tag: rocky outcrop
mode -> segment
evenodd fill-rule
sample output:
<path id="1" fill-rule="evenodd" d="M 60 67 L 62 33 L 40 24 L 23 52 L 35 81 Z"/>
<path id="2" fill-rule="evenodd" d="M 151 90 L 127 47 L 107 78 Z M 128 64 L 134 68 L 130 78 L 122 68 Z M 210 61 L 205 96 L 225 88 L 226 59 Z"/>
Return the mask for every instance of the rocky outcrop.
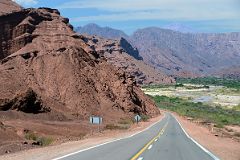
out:
<path id="1" fill-rule="evenodd" d="M 19 11 L 23 8 L 20 6 L 16 3 L 11 0 L 1 0 L 0 3 L 0 15 L 13 12 L 15 11 Z"/>
<path id="2" fill-rule="evenodd" d="M 42 101 L 38 96 L 32 89 L 28 89 L 25 93 L 18 95 L 15 98 L 11 99 L 0 99 L 0 110 L 6 111 L 9 110 L 14 110 L 21 111 L 27 113 L 39 113 L 50 112 L 50 108 L 48 108 L 44 106 Z"/>
<path id="3" fill-rule="evenodd" d="M 1 41 L 0 56 L 1 54 L 0 77 L 0 92 L 1 106 L 2 110 L 13 109 L 25 112 L 53 112 L 60 113 L 68 117 L 74 117 L 82 119 L 88 119 L 89 115 L 102 115 L 106 121 L 126 116 L 131 116 L 136 113 L 152 116 L 159 114 L 159 111 L 151 100 L 143 94 L 136 84 L 134 78 L 120 69 L 111 65 L 102 57 L 80 36 L 75 34 L 68 22 L 68 19 L 61 17 L 57 10 L 46 8 L 38 9 L 27 9 L 0 17 L 0 33 L 4 35 Z M 31 92 L 25 92 L 31 87 Z"/>
<path id="4" fill-rule="evenodd" d="M 142 58 L 139 54 L 137 49 L 132 47 L 128 42 L 126 39 L 122 38 L 118 40 L 107 39 L 95 36 L 81 35 L 76 35 L 89 45 L 89 48 L 94 49 L 92 50 L 96 51 L 98 57 L 102 57 L 106 58 L 108 62 L 109 62 L 115 66 L 122 69 L 131 75 L 135 77 L 137 84 L 141 84 L 140 85 L 144 84 L 159 83 L 166 84 L 175 83 L 175 80 L 171 77 L 167 76 L 159 71 L 148 65 L 141 60 Z"/>
<path id="5" fill-rule="evenodd" d="M 133 48 L 131 44 L 125 39 L 121 37 L 120 40 L 120 45 L 124 50 L 124 51 L 133 57 L 137 60 L 142 60 L 144 59 L 140 56 L 137 48 Z"/>

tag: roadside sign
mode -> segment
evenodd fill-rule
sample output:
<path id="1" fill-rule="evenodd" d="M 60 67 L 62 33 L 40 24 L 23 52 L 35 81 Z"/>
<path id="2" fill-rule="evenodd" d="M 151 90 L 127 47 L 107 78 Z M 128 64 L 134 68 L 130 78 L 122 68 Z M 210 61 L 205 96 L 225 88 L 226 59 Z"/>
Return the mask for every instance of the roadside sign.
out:
<path id="1" fill-rule="evenodd" d="M 137 114 L 134 118 L 137 123 L 141 120 L 141 116 L 138 115 Z"/>
<path id="2" fill-rule="evenodd" d="M 102 122 L 102 117 L 96 116 L 90 116 L 90 123 L 93 124 L 101 124 Z"/>
<path id="3" fill-rule="evenodd" d="M 102 132 L 100 130 L 100 126 L 102 123 L 102 117 L 98 116 L 90 116 L 90 123 L 93 124 L 97 124 L 98 126 L 98 132 Z M 92 134 L 93 134 L 93 133 L 92 132 Z"/>

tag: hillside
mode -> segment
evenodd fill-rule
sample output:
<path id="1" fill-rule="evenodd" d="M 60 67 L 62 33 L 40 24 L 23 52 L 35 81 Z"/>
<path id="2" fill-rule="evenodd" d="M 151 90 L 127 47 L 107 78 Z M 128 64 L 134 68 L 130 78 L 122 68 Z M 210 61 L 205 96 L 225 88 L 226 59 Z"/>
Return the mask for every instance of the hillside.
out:
<path id="1" fill-rule="evenodd" d="M 105 125 L 109 123 L 116 123 L 121 119 L 130 119 L 136 114 L 144 115 L 151 117 L 160 113 L 154 104 L 140 89 L 136 84 L 133 76 L 126 73 L 122 70 L 110 64 L 86 43 L 73 31 L 68 19 L 61 17 L 58 10 L 47 8 L 40 8 L 38 9 L 27 9 L 0 16 L 0 31 L 1 37 L 0 58 L 0 121 L 3 126 L 0 130 L 1 135 L 10 134 L 9 137 L 15 137 L 10 140 L 0 135 L 1 145 L 0 155 L 5 152 L 4 147 L 10 148 L 11 151 L 23 149 L 27 147 L 34 147 L 31 140 L 23 144 L 27 135 L 32 132 L 39 136 L 48 136 L 53 137 L 59 140 L 64 139 L 80 138 L 84 135 L 90 133 L 89 118 L 90 115 L 99 115 L 103 117 Z M 72 129 L 73 133 L 69 134 L 68 129 Z"/>
<path id="2" fill-rule="evenodd" d="M 126 38 L 132 45 L 138 49 L 140 56 L 142 56 L 144 62 L 151 66 L 156 68 L 169 75 L 173 75 L 179 77 L 187 77 L 210 76 L 216 75 L 217 76 L 227 75 L 231 76 L 236 73 L 235 69 L 230 69 L 239 66 L 240 58 L 240 33 L 220 33 L 216 34 L 194 33 L 183 33 L 166 29 L 163 29 L 155 27 L 151 27 L 149 28 L 139 29 L 130 36 Z M 100 36 L 107 37 L 111 36 L 107 34 Z M 85 30 L 88 34 L 92 34 L 86 30 Z M 240 69 L 239 67 L 236 69 Z M 91 30 L 90 28 L 87 29 Z"/>
<path id="3" fill-rule="evenodd" d="M 107 58 L 107 61 L 118 67 L 119 67 L 126 71 L 131 75 L 135 76 L 137 84 L 149 84 L 153 83 L 158 84 L 160 83 L 165 84 L 175 83 L 174 78 L 168 76 L 163 72 L 151 66 L 144 62 L 137 48 L 133 47 L 128 40 L 128 36 L 121 31 L 117 30 L 107 27 L 101 27 L 95 24 L 88 24 L 88 25 L 74 29 L 79 33 L 85 35 L 85 42 L 89 44 L 91 48 L 95 49 L 99 53 L 103 56 Z"/>
<path id="4" fill-rule="evenodd" d="M 212 74 L 220 69 L 227 68 L 239 64 L 240 60 L 240 47 L 239 49 L 240 33 L 218 34 L 184 34 L 179 32 L 175 32 L 170 30 L 165 30 L 157 28 L 148 28 L 136 31 L 131 38 L 134 44 L 139 49 L 140 53 L 147 62 L 170 74 L 178 74 L 182 72 L 189 72 L 198 75 Z"/>
<path id="5" fill-rule="evenodd" d="M 131 75 L 134 76 L 137 84 L 147 84 L 156 83 L 167 84 L 174 83 L 175 81 L 172 77 L 166 76 L 166 75 L 143 62 L 141 57 L 136 49 L 131 46 L 126 39 L 122 38 L 119 40 L 115 40 L 107 39 L 95 36 L 81 35 L 81 39 L 90 46 L 90 48 L 95 50 L 97 53 L 99 57 L 104 57 L 109 62 L 113 65 L 117 67 L 122 69 Z"/>

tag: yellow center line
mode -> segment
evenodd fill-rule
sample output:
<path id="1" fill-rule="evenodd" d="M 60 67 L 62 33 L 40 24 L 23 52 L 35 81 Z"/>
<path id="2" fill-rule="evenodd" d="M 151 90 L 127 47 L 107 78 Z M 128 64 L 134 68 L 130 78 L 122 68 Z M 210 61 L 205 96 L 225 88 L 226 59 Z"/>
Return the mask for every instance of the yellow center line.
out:
<path id="1" fill-rule="evenodd" d="M 147 143 L 140 151 L 133 156 L 130 160 L 135 160 L 149 147 L 155 140 L 156 139 L 160 137 L 164 132 L 166 127 L 167 127 L 168 123 L 167 121 L 166 123 L 159 133 L 158 134 L 157 136 L 156 136 Z"/>

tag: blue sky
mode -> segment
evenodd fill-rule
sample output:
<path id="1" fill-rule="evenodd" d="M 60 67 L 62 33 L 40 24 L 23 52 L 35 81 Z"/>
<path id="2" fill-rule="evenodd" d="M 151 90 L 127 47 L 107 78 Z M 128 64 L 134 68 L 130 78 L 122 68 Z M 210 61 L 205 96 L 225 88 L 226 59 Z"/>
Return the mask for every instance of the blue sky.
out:
<path id="1" fill-rule="evenodd" d="M 81 26 L 90 23 L 95 23 L 101 26 L 107 26 L 123 30 L 127 33 L 130 34 L 137 29 L 152 26 L 161 27 L 173 23 L 178 23 L 189 27 L 199 32 L 240 32 L 240 0 L 13 0 L 16 1 L 24 7 L 47 7 L 59 9 L 62 15 L 69 18 L 71 23 L 75 26 Z"/>

